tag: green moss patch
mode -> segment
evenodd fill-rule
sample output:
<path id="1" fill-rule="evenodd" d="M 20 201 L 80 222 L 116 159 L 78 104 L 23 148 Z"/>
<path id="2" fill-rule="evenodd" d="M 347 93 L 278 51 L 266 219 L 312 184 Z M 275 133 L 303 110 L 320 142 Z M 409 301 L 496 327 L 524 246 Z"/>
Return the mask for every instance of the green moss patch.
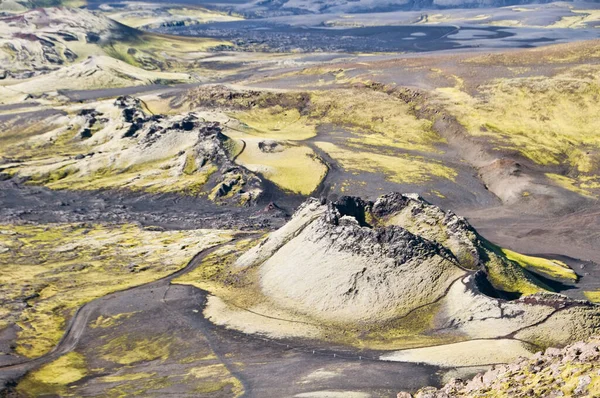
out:
<path id="1" fill-rule="evenodd" d="M 464 125 L 470 134 L 488 138 L 498 149 L 516 152 L 538 164 L 546 166 L 567 165 L 569 169 L 569 178 L 562 176 L 550 177 L 561 186 L 582 194 L 589 195 L 599 188 L 600 164 L 600 117 L 597 111 L 597 99 L 600 94 L 600 82 L 597 65 L 582 65 L 564 69 L 553 77 L 544 76 L 521 78 L 502 78 L 481 86 L 477 95 L 469 95 L 458 87 L 438 89 L 440 96 L 446 104 L 446 108 Z"/>
<path id="2" fill-rule="evenodd" d="M 170 350 L 170 342 L 168 337 L 164 336 L 156 338 L 142 338 L 138 336 L 124 335 L 110 341 L 102 347 L 102 359 L 123 365 L 131 365 L 140 362 L 159 360 L 163 361 L 169 358 Z"/>
<path id="3" fill-rule="evenodd" d="M 552 278 L 565 279 L 576 281 L 578 278 L 575 272 L 563 262 L 558 260 L 553 260 L 537 257 L 529 256 L 517 253 L 513 251 L 502 248 L 502 253 L 511 261 L 515 262 L 524 268 L 525 268 Z"/>
<path id="4" fill-rule="evenodd" d="M 437 161 L 418 156 L 404 155 L 389 155 L 358 148 L 347 149 L 331 143 L 323 142 L 317 142 L 317 146 L 324 151 L 341 164 L 346 171 L 353 172 L 383 173 L 389 181 L 400 183 L 406 183 L 423 184 L 435 178 L 454 180 L 457 174 L 455 170 Z"/>
<path id="5" fill-rule="evenodd" d="M 591 302 L 600 304 L 600 291 L 588 291 L 584 292 L 585 297 Z"/>
<path id="6" fill-rule="evenodd" d="M 88 372 L 85 359 L 82 355 L 76 352 L 72 352 L 58 358 L 57 360 L 53 361 L 30 373 L 20 382 L 17 388 L 18 392 L 25 395 L 34 397 L 41 396 L 57 395 L 62 396 L 69 395 L 67 386 L 80 380 L 86 376 Z"/>

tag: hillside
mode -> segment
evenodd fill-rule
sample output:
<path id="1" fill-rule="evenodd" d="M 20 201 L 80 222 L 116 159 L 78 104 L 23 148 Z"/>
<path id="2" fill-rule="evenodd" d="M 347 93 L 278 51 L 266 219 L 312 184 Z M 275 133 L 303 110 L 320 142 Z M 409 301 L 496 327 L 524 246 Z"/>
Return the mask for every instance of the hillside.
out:
<path id="1" fill-rule="evenodd" d="M 309 13 L 314 14 L 325 13 L 329 14 L 342 13 L 363 13 L 386 12 L 401 10 L 405 11 L 466 8 L 487 8 L 502 7 L 518 5 L 552 3 L 548 0 L 358 0 L 354 1 L 342 0 L 331 2 L 326 2 L 311 0 L 268 0 L 266 1 L 250 1 L 244 4 L 232 6 L 234 9 L 241 12 L 245 11 L 257 15 L 270 15 L 277 14 L 284 15 L 305 14 Z"/>
<path id="2" fill-rule="evenodd" d="M 430 398 L 449 396 L 598 396 L 597 358 L 600 329 L 600 115 L 597 108 L 600 95 L 600 5 L 592 3 L 533 4 L 494 8 L 496 3 L 395 0 L 317 1 L 309 0 L 243 1 L 206 5 L 88 0 L 71 2 L 0 0 L 0 335 L 0 397 L 66 396 L 380 398 L 406 391 Z"/>
<path id="3" fill-rule="evenodd" d="M 143 32 L 116 22 L 98 13 L 72 8 L 43 8 L 0 18 L 0 90 L 3 94 L 2 103 L 9 103 L 22 100 L 28 96 L 66 89 L 98 89 L 152 84 L 187 83 L 204 81 L 202 68 L 190 66 L 195 60 L 204 56 L 204 51 L 225 43 L 209 39 L 191 39 L 162 36 Z M 193 51 L 197 58 L 190 58 L 188 54 Z"/>
<path id="4" fill-rule="evenodd" d="M 486 372 L 478 375 L 469 380 L 454 379 L 440 389 L 429 387 L 424 388 L 413 395 L 404 391 L 398 394 L 397 398 L 441 398 L 494 397 L 529 397 L 533 396 L 556 397 L 596 397 L 600 392 L 600 339 L 596 337 L 585 341 L 574 343 L 562 349 L 548 348 L 545 352 L 540 351 L 528 359 L 523 358 L 510 364 L 497 366 Z"/>

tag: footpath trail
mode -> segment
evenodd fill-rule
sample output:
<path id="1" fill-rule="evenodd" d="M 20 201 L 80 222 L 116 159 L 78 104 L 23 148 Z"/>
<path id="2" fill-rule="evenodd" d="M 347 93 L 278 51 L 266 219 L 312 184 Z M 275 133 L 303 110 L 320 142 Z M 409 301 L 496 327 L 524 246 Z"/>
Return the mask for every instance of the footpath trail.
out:
<path id="1" fill-rule="evenodd" d="M 157 289 L 163 287 L 167 288 L 174 279 L 191 271 L 201 264 L 203 259 L 223 246 L 253 236 L 245 234 L 240 237 L 204 250 L 196 254 L 183 268 L 171 274 L 157 280 L 111 293 L 107 295 L 93 300 L 85 304 L 79 308 L 69 322 L 63 336 L 57 345 L 49 352 L 41 357 L 5 365 L 0 366 L 0 386 L 6 383 L 16 380 L 26 373 L 55 359 L 74 350 L 81 338 L 92 313 L 101 308 L 108 302 L 117 299 L 126 293 L 132 293 L 150 288 Z"/>

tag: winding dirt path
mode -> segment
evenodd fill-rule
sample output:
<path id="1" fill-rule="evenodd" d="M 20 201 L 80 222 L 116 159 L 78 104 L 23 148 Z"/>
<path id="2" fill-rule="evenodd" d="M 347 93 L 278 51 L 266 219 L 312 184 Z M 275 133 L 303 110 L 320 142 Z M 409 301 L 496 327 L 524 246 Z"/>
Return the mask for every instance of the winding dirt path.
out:
<path id="1" fill-rule="evenodd" d="M 388 393 L 415 388 L 421 385 L 438 385 L 435 366 L 382 361 L 377 353 L 357 351 L 343 347 L 297 340 L 274 340 L 264 336 L 250 335 L 222 328 L 214 325 L 195 309 L 204 307 L 208 293 L 200 289 L 186 285 L 172 284 L 173 279 L 192 271 L 202 263 L 203 259 L 226 245 L 240 240 L 259 236 L 258 234 L 246 233 L 237 235 L 235 239 L 202 251 L 194 256 L 186 266 L 172 274 L 155 281 L 115 292 L 89 302 L 78 309 L 70 321 L 61 340 L 53 350 L 41 357 L 17 363 L 0 366 L 0 388 L 15 386 L 24 375 L 76 349 L 82 349 L 90 338 L 88 322 L 100 313 L 110 313 L 120 302 L 127 303 L 129 311 L 136 306 L 156 315 L 145 318 L 149 322 L 160 322 L 171 324 L 166 328 L 160 328 L 160 333 L 170 330 L 191 331 L 201 336 L 195 343 L 205 344 L 230 374 L 240 382 L 245 397 L 269 397 L 292 396 L 297 393 L 328 390 L 351 391 L 379 391 L 383 388 Z M 318 372 L 324 369 L 339 373 L 339 377 L 332 379 L 314 380 L 306 385 L 305 378 L 312 372 Z M 102 394 L 103 385 L 97 384 L 85 387 Z"/>

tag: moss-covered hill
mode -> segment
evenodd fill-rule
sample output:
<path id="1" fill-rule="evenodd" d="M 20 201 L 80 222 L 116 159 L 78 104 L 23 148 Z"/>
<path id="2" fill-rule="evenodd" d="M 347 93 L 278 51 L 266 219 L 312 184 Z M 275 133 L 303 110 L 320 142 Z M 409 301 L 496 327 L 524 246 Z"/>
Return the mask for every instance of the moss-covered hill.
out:
<path id="1" fill-rule="evenodd" d="M 158 193 L 173 192 L 187 195 L 204 196 L 218 203 L 254 204 L 262 192 L 261 179 L 246 169 L 237 165 L 233 161 L 243 144 L 222 134 L 222 127 L 217 123 L 206 122 L 193 113 L 175 116 L 156 115 L 147 110 L 141 100 L 130 97 L 120 97 L 113 101 L 108 101 L 94 108 L 81 108 L 42 127 L 44 134 L 36 134 L 38 130 L 29 131 L 21 126 L 15 126 L 13 131 L 7 130 L 0 140 L 3 147 L 0 151 L 0 156 L 12 160 L 0 167 L 1 171 L 7 174 L 27 178 L 32 183 L 46 186 L 55 189 L 69 189 L 90 190 L 110 188 Z"/>

